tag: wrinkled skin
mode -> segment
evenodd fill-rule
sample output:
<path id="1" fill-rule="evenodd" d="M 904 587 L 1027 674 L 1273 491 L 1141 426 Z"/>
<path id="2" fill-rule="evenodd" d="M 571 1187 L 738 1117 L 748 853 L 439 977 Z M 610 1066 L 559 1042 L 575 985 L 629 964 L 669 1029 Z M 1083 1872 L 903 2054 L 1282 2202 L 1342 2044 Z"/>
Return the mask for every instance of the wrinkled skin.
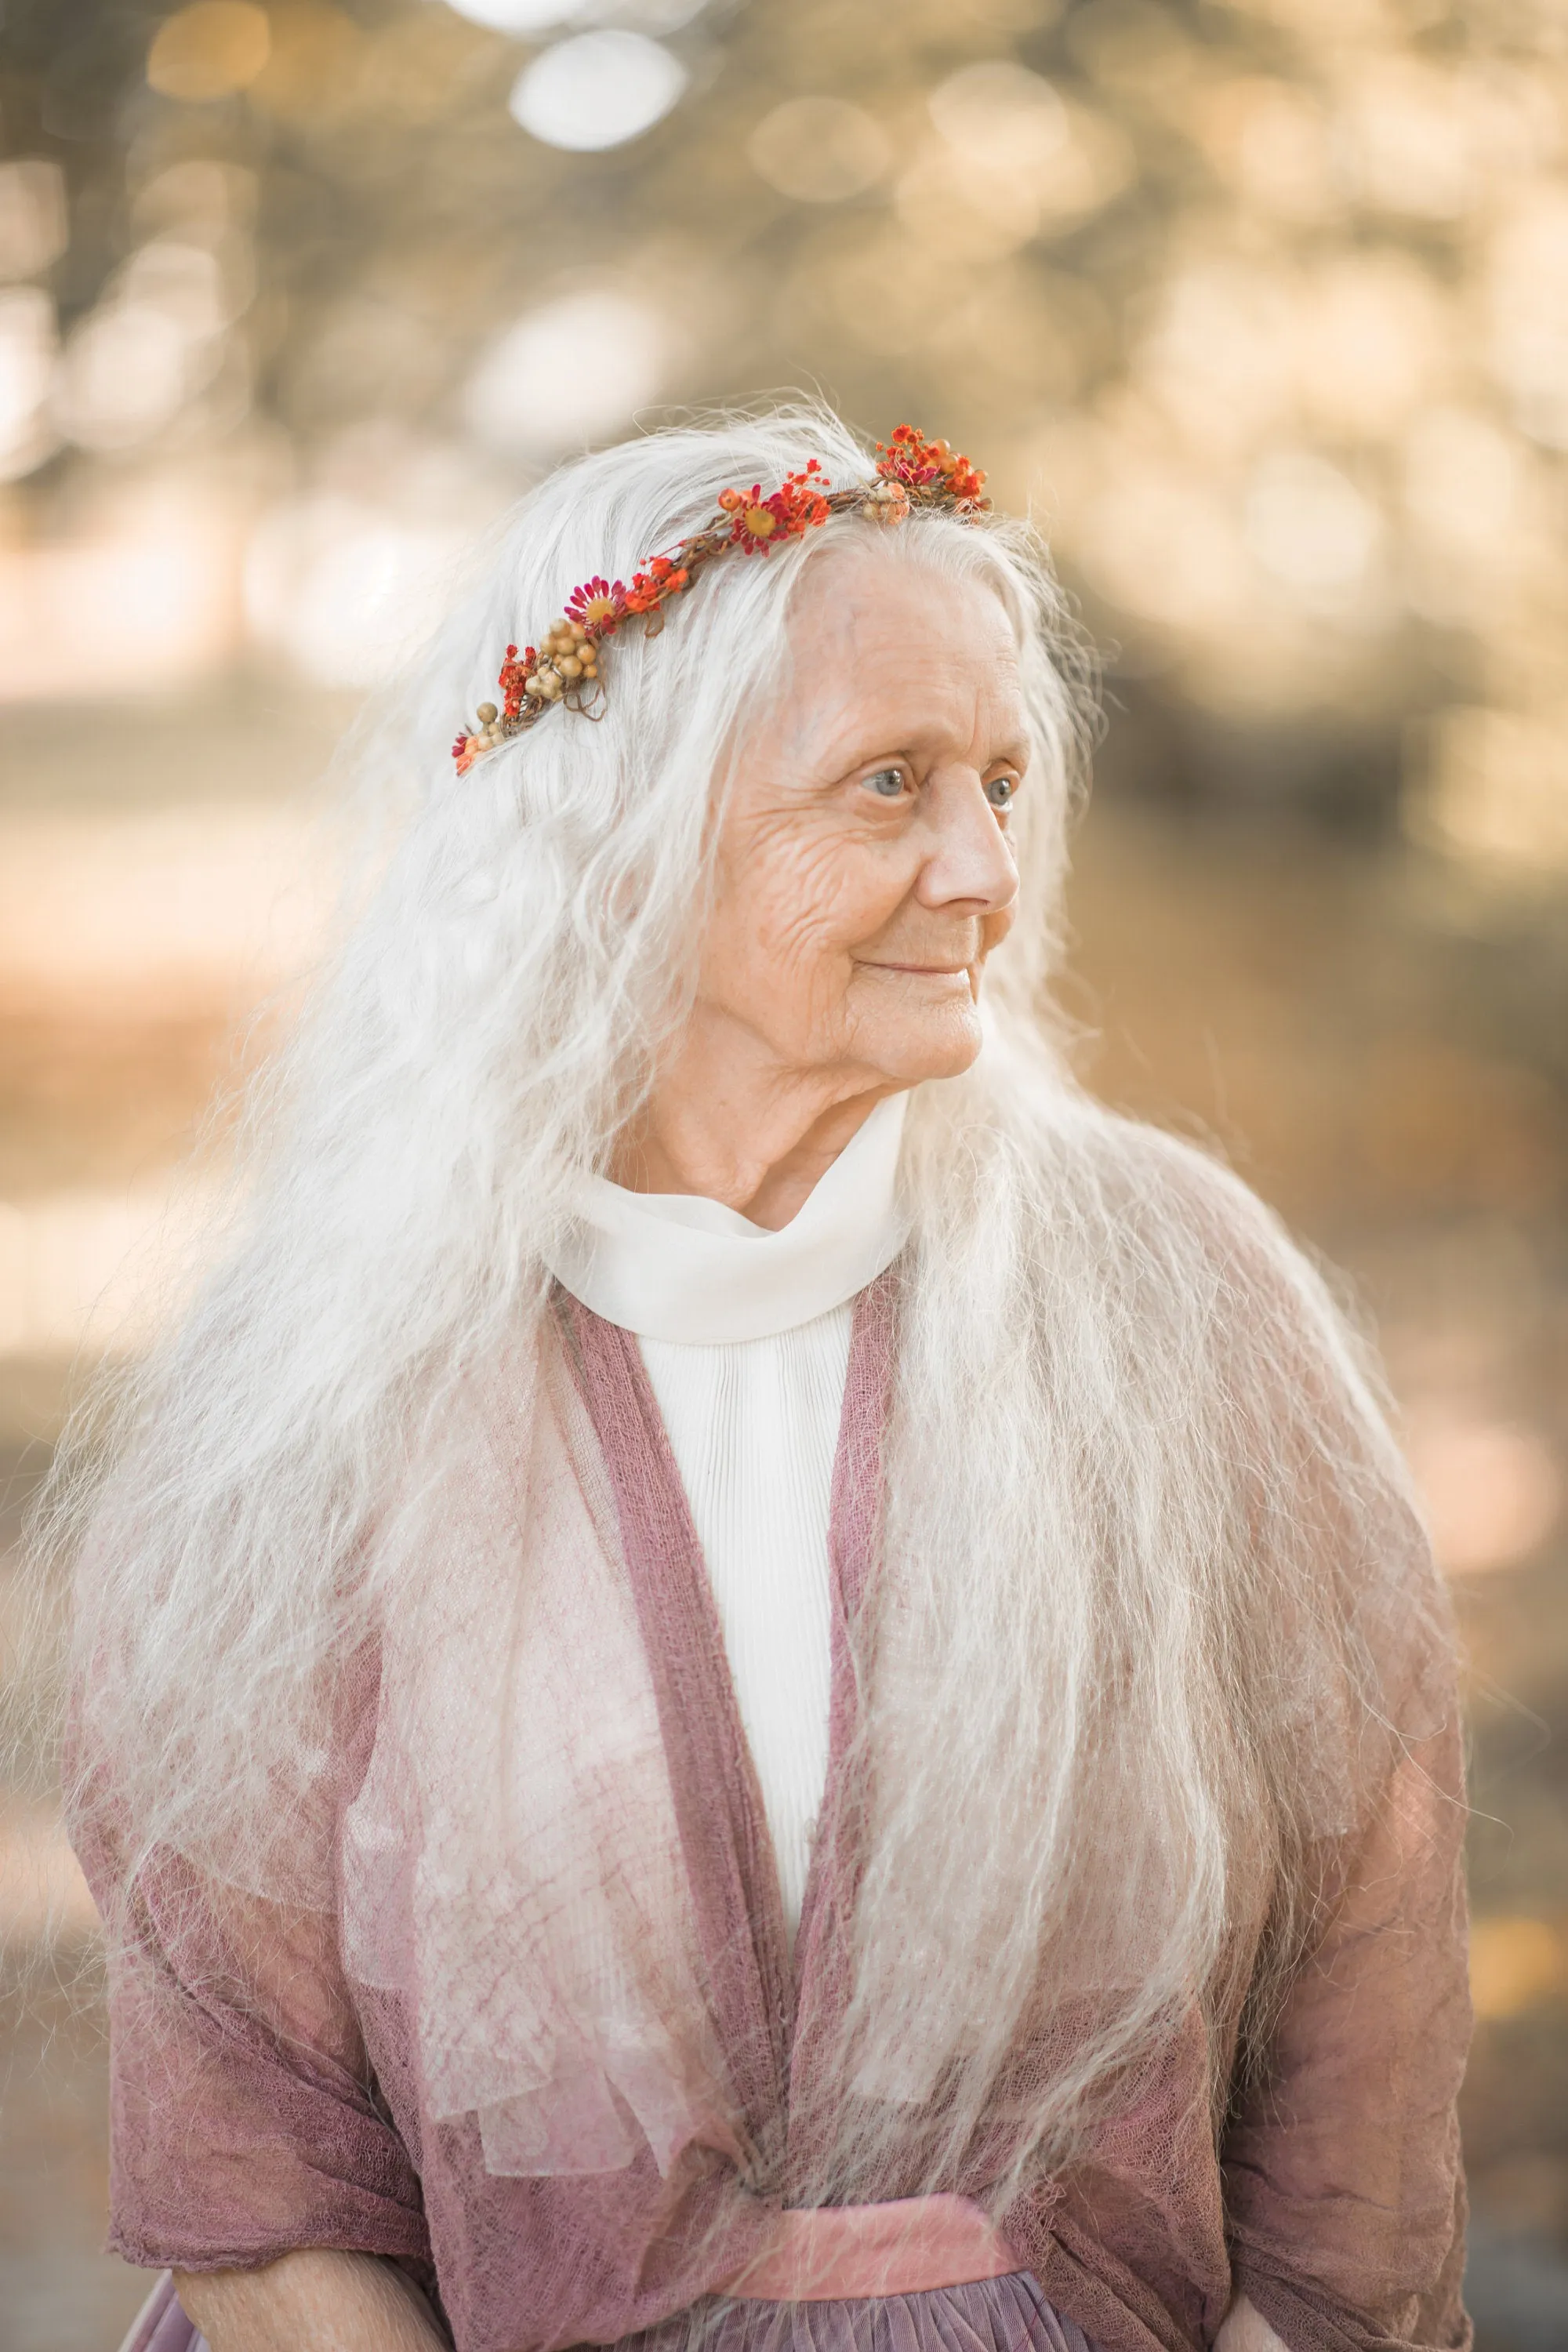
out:
<path id="1" fill-rule="evenodd" d="M 980 1051 L 978 1003 L 984 962 L 1013 923 L 1018 882 L 1008 831 L 1029 748 L 1012 627 L 996 597 L 977 583 L 949 580 L 872 543 L 825 556 L 806 572 L 792 620 L 792 676 L 742 742 L 721 820 L 716 894 L 690 1024 L 658 1079 L 647 1113 L 621 1140 L 614 1173 L 635 1190 L 706 1193 L 769 1227 L 785 1224 L 879 1099 L 924 1080 L 960 1074 Z"/>

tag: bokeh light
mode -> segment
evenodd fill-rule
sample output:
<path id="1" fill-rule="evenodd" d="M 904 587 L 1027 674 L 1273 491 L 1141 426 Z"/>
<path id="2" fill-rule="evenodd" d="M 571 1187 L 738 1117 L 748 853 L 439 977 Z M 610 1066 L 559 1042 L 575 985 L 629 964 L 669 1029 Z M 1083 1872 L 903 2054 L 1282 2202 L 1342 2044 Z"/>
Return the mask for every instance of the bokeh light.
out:
<path id="1" fill-rule="evenodd" d="M 222 99 L 247 87 L 262 72 L 270 52 L 270 31 L 267 10 L 249 0 L 195 0 L 160 26 L 148 56 L 147 78 L 150 88 L 164 96 L 195 103 Z"/>
<path id="2" fill-rule="evenodd" d="M 31 278 L 47 271 L 67 249 L 69 229 L 64 174 L 58 164 L 43 158 L 0 163 L 0 281 Z"/>
<path id="3" fill-rule="evenodd" d="M 658 310 L 647 302 L 606 288 L 563 294 L 519 319 L 481 352 L 463 393 L 464 419 L 484 443 L 532 457 L 550 456 L 615 434 L 661 391 L 668 378 L 672 335 Z"/>
<path id="4" fill-rule="evenodd" d="M 679 60 L 658 42 L 638 32 L 613 28 L 581 34 L 549 47 L 522 70 L 512 87 L 509 109 L 519 125 L 546 145 L 574 152 L 594 152 L 618 146 L 645 133 L 677 104 L 689 78 Z"/>
<path id="5" fill-rule="evenodd" d="M 832 204 L 863 194 L 885 175 L 892 158 L 892 144 L 875 117 L 861 107 L 831 96 L 790 99 L 770 111 L 752 130 L 747 145 L 748 157 L 761 176 L 783 194 L 803 203 Z"/>
<path id="6" fill-rule="evenodd" d="M 55 306 L 48 293 L 38 287 L 0 289 L 0 480 L 27 476 L 51 454 L 59 442 L 49 415 L 50 392 L 54 380 L 58 339 Z"/>
<path id="7" fill-rule="evenodd" d="M 523 38 L 571 21 L 581 12 L 577 0 L 451 0 L 458 14 L 478 25 Z"/>

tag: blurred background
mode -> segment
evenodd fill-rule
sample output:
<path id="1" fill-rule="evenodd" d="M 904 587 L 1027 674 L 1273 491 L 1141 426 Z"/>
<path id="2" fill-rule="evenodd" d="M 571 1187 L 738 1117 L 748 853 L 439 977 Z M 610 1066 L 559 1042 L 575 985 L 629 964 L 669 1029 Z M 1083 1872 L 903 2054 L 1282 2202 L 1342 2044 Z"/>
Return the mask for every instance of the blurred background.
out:
<path id="1" fill-rule="evenodd" d="M 1477 2226 L 1470 2282 L 1483 2352 L 1568 2346 L 1568 14 L 1542 0 L 7 0 L 0 98 L 0 1537 L 12 1540 L 73 1384 L 104 1348 L 139 1346 L 156 1318 L 146 1246 L 175 1247 L 226 1149 L 204 1106 L 259 1050 L 312 950 L 334 884 L 319 783 L 339 728 L 420 635 L 473 534 L 554 457 L 693 402 L 817 386 L 875 434 L 906 415 L 974 453 L 1002 502 L 1037 512 L 1106 660 L 1109 727 L 1078 856 L 1071 1003 L 1090 1081 L 1110 1097 L 1215 1143 L 1354 1284 L 1382 1339 L 1468 1642 L 1475 1731 L 1476 2052 L 1465 2111 Z M 98 2352 L 115 2344 L 146 2283 L 100 2252 L 106 2198 L 103 2050 L 97 2019 L 64 1991 L 10 2001 L 0 2144 L 0 2340 L 13 2352 Z M 85 1944 L 92 1918 L 49 1806 L 0 1790 L 0 1950 L 16 1982 L 50 1895 Z"/>

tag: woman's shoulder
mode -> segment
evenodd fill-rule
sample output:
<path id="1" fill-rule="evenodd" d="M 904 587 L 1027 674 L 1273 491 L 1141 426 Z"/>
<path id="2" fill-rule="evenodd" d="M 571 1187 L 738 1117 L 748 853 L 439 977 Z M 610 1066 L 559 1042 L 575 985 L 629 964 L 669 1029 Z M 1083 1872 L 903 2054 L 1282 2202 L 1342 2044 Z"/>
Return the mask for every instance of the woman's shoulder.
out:
<path id="1" fill-rule="evenodd" d="M 1227 1396 L 1248 1395 L 1248 1412 L 1268 1409 L 1289 1422 L 1324 1412 L 1342 1426 L 1355 1425 L 1393 1475 L 1398 1475 L 1389 1446 L 1387 1392 L 1376 1353 L 1351 1281 L 1291 1234 L 1281 1216 L 1209 1144 L 1112 1108 L 1082 1090 L 1037 1097 L 1014 1139 L 1025 1147 L 1015 1159 L 1032 1233 L 1023 1236 L 1047 1315 L 1048 1293 L 1076 1292 L 1143 1360 L 1199 1370 Z"/>
<path id="2" fill-rule="evenodd" d="M 1042 1119 L 1047 1179 L 1100 1204 L 1103 1213 L 1151 1244 L 1161 1235 L 1202 1254 L 1239 1279 L 1321 1282 L 1321 1267 L 1291 1234 L 1282 1218 L 1227 1161 L 1215 1139 L 1179 1132 L 1112 1107 L 1083 1090 L 1063 1088 Z"/>

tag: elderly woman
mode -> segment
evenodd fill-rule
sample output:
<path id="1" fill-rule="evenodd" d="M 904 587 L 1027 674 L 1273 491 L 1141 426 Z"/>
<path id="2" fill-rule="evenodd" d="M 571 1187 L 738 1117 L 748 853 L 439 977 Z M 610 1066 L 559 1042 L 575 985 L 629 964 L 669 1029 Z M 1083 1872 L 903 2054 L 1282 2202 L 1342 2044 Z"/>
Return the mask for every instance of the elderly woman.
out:
<path id="1" fill-rule="evenodd" d="M 1428 2352 L 1466 2344 L 1455 2096 L 1466 2039 L 1458 1741 L 1449 1635 L 1422 1532 L 1373 1383 L 1319 1281 L 1243 1186 L 1205 1158 L 1086 1098 L 1043 1025 L 1082 719 L 1059 603 L 1028 530 L 990 514 L 966 460 L 902 427 L 876 465 L 830 415 L 797 413 L 648 437 L 564 467 L 525 500 L 487 583 L 368 739 L 367 762 L 417 786 L 308 1022 L 267 1087 L 238 1231 L 176 1338 L 137 1378 L 109 1472 L 81 1473 L 72 1819 L 110 1937 L 116 2247 L 168 2270 L 134 2340 L 230 2352 L 550 2352 L 576 2344 L 1033 2352 Z"/>

